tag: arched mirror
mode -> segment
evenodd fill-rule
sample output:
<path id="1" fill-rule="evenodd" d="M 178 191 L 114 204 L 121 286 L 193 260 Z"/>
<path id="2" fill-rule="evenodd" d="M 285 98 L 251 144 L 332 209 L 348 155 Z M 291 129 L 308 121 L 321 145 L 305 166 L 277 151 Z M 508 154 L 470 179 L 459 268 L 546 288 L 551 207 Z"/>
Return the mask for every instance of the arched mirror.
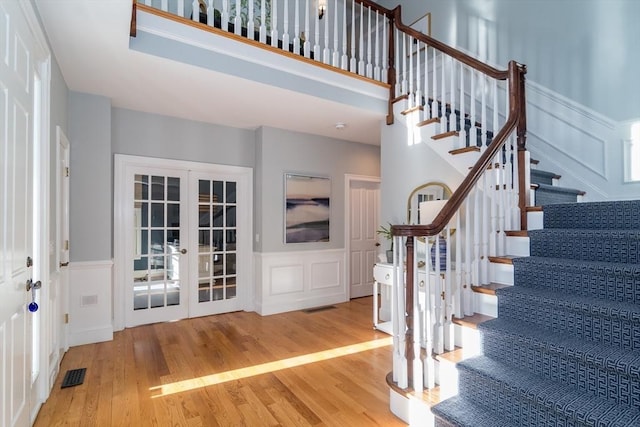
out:
<path id="1" fill-rule="evenodd" d="M 420 224 L 420 215 L 419 206 L 421 202 L 440 200 L 447 200 L 451 197 L 452 193 L 451 189 L 446 184 L 438 182 L 430 182 L 419 186 L 413 190 L 408 199 L 407 210 L 407 224 L 413 225 Z"/>

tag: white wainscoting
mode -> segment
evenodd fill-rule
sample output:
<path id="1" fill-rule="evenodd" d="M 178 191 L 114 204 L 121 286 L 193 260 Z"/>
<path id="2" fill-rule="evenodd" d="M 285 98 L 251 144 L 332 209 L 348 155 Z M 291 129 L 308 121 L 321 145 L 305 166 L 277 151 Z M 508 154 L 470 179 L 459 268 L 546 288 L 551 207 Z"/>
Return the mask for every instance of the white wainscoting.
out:
<path id="1" fill-rule="evenodd" d="M 69 263 L 70 284 L 69 319 L 69 345 L 73 346 L 113 340 L 112 303 L 113 299 L 112 292 L 112 277 L 113 261 L 108 261 L 74 262 Z"/>
<path id="2" fill-rule="evenodd" d="M 255 305 L 256 311 L 262 315 L 266 315 L 333 304 L 348 301 L 347 282 L 345 275 L 345 253 L 344 249 L 337 250 L 260 253 L 255 253 L 256 281 L 256 298 Z"/>

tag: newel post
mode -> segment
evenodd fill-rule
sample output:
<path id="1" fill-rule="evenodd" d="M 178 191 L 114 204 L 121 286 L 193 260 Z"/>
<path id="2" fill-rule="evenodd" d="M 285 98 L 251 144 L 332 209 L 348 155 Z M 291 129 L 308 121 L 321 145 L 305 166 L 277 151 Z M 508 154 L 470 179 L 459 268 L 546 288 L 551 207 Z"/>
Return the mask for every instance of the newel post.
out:
<path id="1" fill-rule="evenodd" d="M 512 79 L 517 79 L 517 86 L 512 84 L 511 86 L 516 92 L 516 98 L 518 113 L 517 136 L 517 145 L 518 165 L 519 199 L 518 203 L 520 212 L 520 229 L 525 231 L 528 227 L 527 222 L 527 207 L 530 203 L 530 160 L 526 150 L 526 140 L 527 126 L 526 107 L 525 84 L 526 65 L 514 63 L 509 65 L 516 67 L 517 72 L 509 73 Z"/>
<path id="2" fill-rule="evenodd" d="M 414 350 L 413 338 L 414 332 L 413 328 L 414 308 L 414 236 L 408 236 L 406 240 L 406 266 L 405 292 L 406 297 L 405 304 L 406 329 L 405 354 L 407 366 L 408 384 L 409 388 L 413 388 L 413 372 Z"/>
<path id="3" fill-rule="evenodd" d="M 389 17 L 389 41 L 388 48 L 389 52 L 388 57 L 388 75 L 387 82 L 389 86 L 388 113 L 386 119 L 386 124 L 391 126 L 394 122 L 393 107 L 393 101 L 395 97 L 396 76 L 395 63 L 395 18 L 401 16 L 401 6 L 397 6 Z"/>

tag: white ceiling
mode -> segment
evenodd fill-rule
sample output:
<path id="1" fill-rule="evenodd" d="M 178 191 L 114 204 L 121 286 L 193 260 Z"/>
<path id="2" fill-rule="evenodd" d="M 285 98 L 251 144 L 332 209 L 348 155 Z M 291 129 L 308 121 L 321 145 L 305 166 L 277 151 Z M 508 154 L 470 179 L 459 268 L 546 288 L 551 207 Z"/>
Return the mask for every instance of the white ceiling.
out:
<path id="1" fill-rule="evenodd" d="M 104 96 L 111 99 L 112 106 L 240 128 L 254 129 L 262 125 L 376 145 L 380 143 L 380 117 L 369 112 L 318 98 L 146 54 L 129 49 L 129 32 L 132 4 L 132 0 L 35 0 L 54 54 L 70 90 Z M 339 122 L 348 124 L 343 130 L 337 130 L 334 125 Z"/>

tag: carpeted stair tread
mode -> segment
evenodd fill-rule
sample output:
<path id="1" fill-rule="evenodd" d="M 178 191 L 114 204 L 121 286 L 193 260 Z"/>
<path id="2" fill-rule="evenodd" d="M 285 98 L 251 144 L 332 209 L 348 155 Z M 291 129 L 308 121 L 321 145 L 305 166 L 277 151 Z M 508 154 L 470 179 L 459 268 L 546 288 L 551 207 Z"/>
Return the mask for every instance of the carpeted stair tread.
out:
<path id="1" fill-rule="evenodd" d="M 596 315 L 618 318 L 634 322 L 640 323 L 640 304 L 625 303 L 569 294 L 560 293 L 552 290 L 514 286 L 497 290 L 495 294 L 499 296 L 506 295 L 518 295 L 544 305 L 554 305 L 569 310 L 579 311 Z"/>
<path id="2" fill-rule="evenodd" d="M 531 183 L 553 185 L 553 179 L 557 179 L 560 177 L 555 173 L 537 169 L 531 169 L 530 177 Z"/>
<path id="3" fill-rule="evenodd" d="M 640 263 L 640 229 L 634 230 L 628 230 L 614 229 L 610 230 L 600 229 L 595 230 L 587 229 L 542 229 L 538 230 L 530 230 L 529 234 L 530 244 L 530 255 L 558 258 L 578 259 L 588 261 L 631 263 Z"/>
<path id="4" fill-rule="evenodd" d="M 474 427 L 481 426 L 504 427 L 512 427 L 513 423 L 508 420 L 503 418 L 496 412 L 486 408 L 475 405 L 472 401 L 462 398 L 458 395 L 439 403 L 431 408 L 432 412 L 437 418 L 435 424 L 436 427 Z"/>
<path id="5" fill-rule="evenodd" d="M 553 289 L 577 295 L 589 296 L 614 301 L 640 304 L 640 264 L 620 263 L 593 261 L 586 263 L 580 260 L 532 256 L 513 259 L 514 271 L 514 281 L 520 287 L 531 287 L 539 289 Z"/>
<path id="6" fill-rule="evenodd" d="M 479 325 L 479 331 L 501 333 L 510 337 L 509 341 L 522 343 L 543 348 L 550 352 L 562 353 L 568 357 L 577 359 L 583 362 L 601 366 L 606 369 L 622 373 L 640 381 L 640 351 L 632 351 L 624 349 L 620 349 L 610 346 L 603 346 L 599 343 L 577 338 L 569 334 L 557 333 L 551 333 L 545 328 L 511 319 L 497 318 Z"/>
<path id="7" fill-rule="evenodd" d="M 536 184 L 535 193 L 535 205 L 542 206 L 546 206 L 554 204 L 562 204 L 570 202 L 576 202 L 579 195 L 584 195 L 584 192 L 580 190 L 548 184 L 541 183 Z"/>
<path id="8" fill-rule="evenodd" d="M 542 412 L 546 413 L 545 419 L 553 422 L 546 425 L 554 425 L 553 419 L 566 420 L 567 425 L 617 426 L 624 427 L 640 424 L 640 410 L 591 395 L 561 381 L 549 380 L 503 363 L 487 356 L 478 356 L 459 363 L 458 368 L 461 378 L 459 395 L 463 398 L 479 396 L 486 396 L 492 399 L 487 401 L 487 405 L 502 403 L 500 411 L 505 412 L 502 416 L 510 418 L 517 425 L 544 425 L 535 422 Z"/>
<path id="9" fill-rule="evenodd" d="M 627 200 L 625 201 L 614 201 L 579 203 L 557 204 L 544 206 L 544 217 L 543 219 L 544 229 L 564 229 L 569 228 L 592 229 L 640 229 L 640 200 Z"/>

